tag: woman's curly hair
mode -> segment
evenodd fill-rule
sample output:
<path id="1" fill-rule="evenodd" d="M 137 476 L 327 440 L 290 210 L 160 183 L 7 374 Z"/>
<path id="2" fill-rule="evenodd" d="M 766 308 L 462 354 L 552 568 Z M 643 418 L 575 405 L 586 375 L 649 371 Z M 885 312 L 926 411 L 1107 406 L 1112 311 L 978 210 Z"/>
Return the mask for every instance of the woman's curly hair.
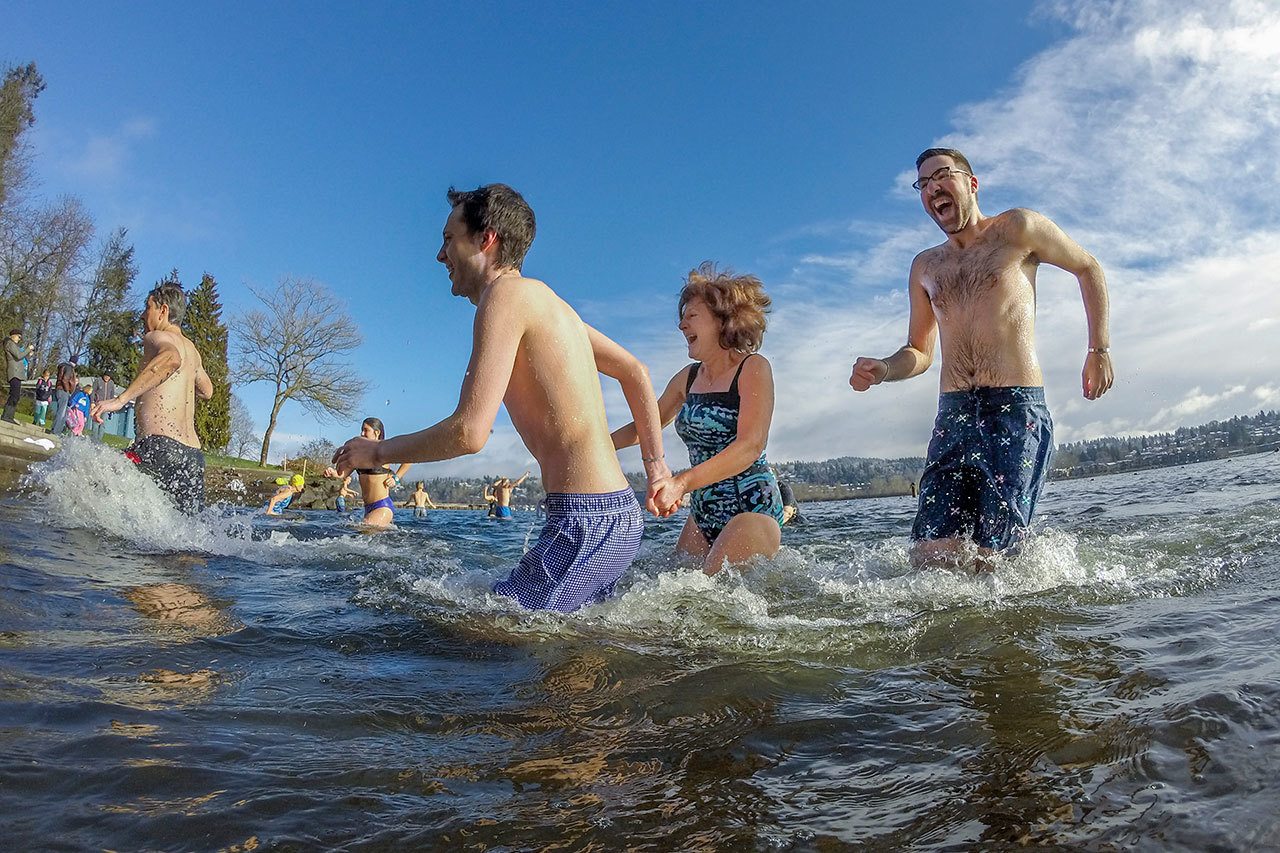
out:
<path id="1" fill-rule="evenodd" d="M 750 353 L 760 350 L 767 325 L 766 315 L 772 303 L 760 279 L 751 275 L 735 275 L 730 269 L 718 270 L 713 262 L 707 261 L 688 273 L 679 297 L 678 317 L 682 319 L 686 307 L 691 300 L 700 299 L 722 324 L 719 340 L 720 345 L 727 349 Z"/>

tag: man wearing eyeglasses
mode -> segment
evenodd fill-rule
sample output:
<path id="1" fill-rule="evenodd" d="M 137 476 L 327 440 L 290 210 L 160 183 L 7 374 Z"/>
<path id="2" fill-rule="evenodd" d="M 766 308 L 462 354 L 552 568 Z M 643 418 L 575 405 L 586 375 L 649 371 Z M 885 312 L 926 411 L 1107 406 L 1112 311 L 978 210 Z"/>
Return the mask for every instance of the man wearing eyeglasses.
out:
<path id="1" fill-rule="evenodd" d="M 918 254 L 912 263 L 909 278 L 909 327 L 907 344 L 886 358 L 858 357 L 849 384 L 859 392 L 885 381 L 907 380 L 928 370 L 939 337 L 942 349 L 940 401 L 919 494 L 917 515 L 912 530 L 914 565 L 955 565 L 977 546 L 979 568 L 994 568 L 990 556 L 1025 539 L 1048 469 L 1054 439 L 1034 339 L 1037 269 L 1042 262 L 1064 269 L 1078 279 L 1089 329 L 1082 374 L 1083 397 L 1093 401 L 1109 391 L 1114 378 L 1109 352 L 1108 298 L 1104 274 L 1098 262 L 1044 215 L 1018 207 L 988 218 L 978 208 L 979 181 L 965 156 L 954 149 L 930 148 L 918 156 L 916 189 L 926 212 L 947 236 L 945 242 Z"/>

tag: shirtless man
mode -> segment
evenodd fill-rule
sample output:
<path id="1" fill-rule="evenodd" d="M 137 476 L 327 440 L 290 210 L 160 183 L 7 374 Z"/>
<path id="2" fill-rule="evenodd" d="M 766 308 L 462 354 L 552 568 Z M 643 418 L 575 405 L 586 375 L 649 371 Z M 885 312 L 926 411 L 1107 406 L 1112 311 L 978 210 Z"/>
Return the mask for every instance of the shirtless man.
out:
<path id="1" fill-rule="evenodd" d="M 203 510 L 205 498 L 205 461 L 194 426 L 195 398 L 210 399 L 214 389 L 195 347 L 182 333 L 180 325 L 186 310 L 186 297 L 181 287 L 165 282 L 147 294 L 142 319 L 144 329 L 142 366 L 137 376 L 121 394 L 93 405 L 90 416 L 100 424 L 104 415 L 120 410 L 131 401 L 136 401 L 136 431 L 139 437 L 125 453 L 168 493 L 183 512 L 193 514 Z"/>
<path id="2" fill-rule="evenodd" d="M 543 282 L 523 276 L 520 269 L 535 232 L 534 214 L 517 191 L 497 183 L 468 192 L 448 191 L 450 207 L 437 260 L 446 266 L 453 293 L 476 304 L 472 352 L 456 410 L 441 422 L 415 433 L 375 442 L 355 437 L 333 455 L 339 471 L 378 466 L 386 461 L 431 462 L 479 452 L 485 446 L 500 405 L 505 404 L 515 428 L 540 466 L 548 497 L 548 519 L 537 544 L 525 554 L 509 578 L 495 585 L 494 592 L 512 597 L 528 608 L 570 611 L 608 596 L 639 550 L 643 526 L 639 507 L 617 460 L 605 415 L 598 372 L 619 380 L 637 426 L 649 486 L 647 503 L 652 512 L 655 488 L 671 474 L 664 460 L 658 410 L 646 368 L 626 350 L 588 325 Z"/>
<path id="3" fill-rule="evenodd" d="M 527 471 L 515 482 L 506 477 L 500 477 L 492 485 L 492 493 L 486 486 L 485 497 L 486 501 L 491 501 L 492 516 L 501 519 L 509 519 L 513 518 L 510 502 L 513 493 L 529 476 L 531 472 Z"/>
<path id="4" fill-rule="evenodd" d="M 859 392 L 885 381 L 901 381 L 920 374 L 930 366 L 939 334 L 942 346 L 941 395 L 912 531 L 915 565 L 954 564 L 966 539 L 977 544 L 981 558 L 1013 545 L 1025 536 L 1046 476 L 1053 447 L 1052 422 L 1044 400 L 1043 381 L 1035 347 L 1036 271 L 1043 262 L 1071 272 L 1079 282 L 1089 331 L 1081 383 L 1085 399 L 1096 400 L 1112 386 L 1113 371 L 1109 353 L 1108 295 L 1101 265 L 1045 216 L 1020 207 L 986 218 L 977 205 L 978 180 L 965 156 L 952 149 L 930 148 L 917 157 L 918 189 L 925 210 L 947 236 L 946 241 L 915 256 L 909 276 L 910 319 L 907 344 L 887 358 L 857 358 L 849 384 Z"/>
<path id="5" fill-rule="evenodd" d="M 405 506 L 411 505 L 414 509 L 414 518 L 425 518 L 427 515 L 426 509 L 431 508 L 436 508 L 425 488 L 425 483 L 422 481 L 418 481 L 415 490 L 411 495 Z"/>

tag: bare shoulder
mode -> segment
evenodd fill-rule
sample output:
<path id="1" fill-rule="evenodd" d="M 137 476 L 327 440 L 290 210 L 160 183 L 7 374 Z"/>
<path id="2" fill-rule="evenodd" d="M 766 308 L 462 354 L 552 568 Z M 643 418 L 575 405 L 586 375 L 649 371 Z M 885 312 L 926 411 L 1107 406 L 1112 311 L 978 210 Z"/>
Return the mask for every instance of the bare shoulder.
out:
<path id="1" fill-rule="evenodd" d="M 993 223 L 1005 238 L 1011 240 L 1017 240 L 1025 238 L 1046 226 L 1052 226 L 1052 222 L 1046 216 L 1028 208 L 1012 208 L 992 217 Z"/>
<path id="2" fill-rule="evenodd" d="M 772 382 L 772 366 L 768 359 L 761 354 L 756 353 L 745 359 L 739 383 L 745 382 L 751 385 L 763 382 Z"/>

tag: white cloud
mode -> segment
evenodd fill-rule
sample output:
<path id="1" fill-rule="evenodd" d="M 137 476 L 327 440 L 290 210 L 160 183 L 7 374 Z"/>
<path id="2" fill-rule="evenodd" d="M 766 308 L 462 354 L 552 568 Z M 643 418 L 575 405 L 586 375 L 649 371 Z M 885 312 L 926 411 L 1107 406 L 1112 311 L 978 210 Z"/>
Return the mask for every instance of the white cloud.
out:
<path id="1" fill-rule="evenodd" d="M 1109 280 L 1116 387 L 1100 401 L 1084 401 L 1079 382 L 1087 339 L 1079 288 L 1071 276 L 1045 266 L 1038 279 L 1038 341 L 1048 396 L 1061 441 L 1171 429 L 1276 404 L 1272 378 L 1280 364 L 1280 344 L 1273 330 L 1280 317 L 1280 193 L 1280 19 L 1274 4 L 1253 2 L 1133 2 L 1046 5 L 1044 9 L 1073 23 L 1077 33 L 1028 61 L 1000 97 L 959 107 L 951 132 L 938 141 L 967 151 L 979 174 L 986 214 L 1017 204 L 1043 210 L 1102 261 Z M 775 311 L 766 348 L 774 363 L 779 395 L 769 453 L 776 460 L 844 455 L 895 456 L 923 455 L 935 406 L 937 367 L 922 377 L 855 395 L 846 384 L 854 356 L 890 354 L 906 339 L 905 280 L 911 256 L 941 239 L 917 203 L 898 189 L 912 178 L 905 172 L 892 178 L 883 226 L 852 222 L 842 234 L 826 226 L 805 231 L 811 251 L 797 258 L 792 280 L 774 289 Z M 814 233 L 826 237 L 828 249 L 812 250 Z"/>
<path id="2" fill-rule="evenodd" d="M 115 184 L 125 177 L 128 165 L 139 143 L 152 138 L 155 134 L 157 125 L 153 118 L 139 117 L 124 122 L 110 131 L 88 134 L 65 159 L 63 165 L 67 171 L 82 179 L 87 179 L 105 185 Z"/>

